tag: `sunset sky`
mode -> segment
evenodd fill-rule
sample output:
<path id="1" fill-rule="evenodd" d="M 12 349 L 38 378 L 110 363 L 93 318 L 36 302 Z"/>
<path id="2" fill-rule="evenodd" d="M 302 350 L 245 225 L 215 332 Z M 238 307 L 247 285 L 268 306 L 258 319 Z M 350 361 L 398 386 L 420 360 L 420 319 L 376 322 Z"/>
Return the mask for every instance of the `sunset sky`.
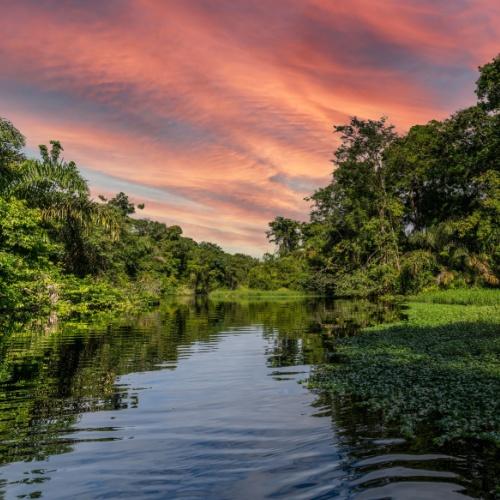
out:
<path id="1" fill-rule="evenodd" d="M 268 249 L 265 239 L 266 223 L 277 215 L 306 219 L 308 206 L 303 198 L 328 181 L 335 142 L 331 125 L 347 121 L 349 114 L 374 119 L 386 114 L 400 131 L 473 103 L 477 66 L 490 60 L 500 49 L 500 2 L 493 0 L 158 0 L 0 0 L 0 116 L 10 119 L 28 138 L 28 153 L 35 154 L 37 145 L 58 138 L 65 148 L 65 158 L 75 160 L 87 178 L 95 195 L 126 191 L 134 201 L 146 203 L 145 216 L 183 227 L 185 234 L 199 240 L 214 241 L 227 250 L 260 254 Z"/>

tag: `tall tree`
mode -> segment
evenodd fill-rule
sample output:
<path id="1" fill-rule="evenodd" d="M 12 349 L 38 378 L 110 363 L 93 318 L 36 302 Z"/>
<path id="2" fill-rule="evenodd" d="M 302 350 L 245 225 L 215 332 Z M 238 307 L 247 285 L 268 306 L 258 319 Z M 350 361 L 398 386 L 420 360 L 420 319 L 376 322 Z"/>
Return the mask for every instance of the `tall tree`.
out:
<path id="1" fill-rule="evenodd" d="M 20 162 L 24 160 L 24 156 L 22 149 L 25 145 L 25 138 L 17 128 L 9 121 L 0 117 L 0 194 L 5 191 L 12 180 L 14 174 L 13 170 Z"/>
<path id="2" fill-rule="evenodd" d="M 283 256 L 288 254 L 298 249 L 301 241 L 301 225 L 298 221 L 280 216 L 278 216 L 268 224 L 270 228 L 266 233 L 268 240 L 274 243 L 278 246 L 278 253 Z"/>
<path id="3" fill-rule="evenodd" d="M 480 72 L 480 76 L 476 83 L 476 95 L 477 95 L 481 105 L 488 111 L 498 111 L 500 108 L 500 54 L 498 54 L 492 61 L 479 68 Z"/>
<path id="4" fill-rule="evenodd" d="M 340 135 L 341 143 L 335 153 L 333 162 L 335 166 L 331 184 L 315 192 L 309 199 L 313 204 L 311 218 L 313 222 L 327 224 L 324 252 L 330 253 L 333 267 L 345 269 L 365 266 L 373 262 L 384 262 L 395 261 L 398 266 L 399 258 L 397 244 L 400 230 L 399 219 L 401 208 L 386 185 L 384 161 L 387 150 L 397 137 L 393 126 L 386 123 L 385 117 L 378 120 L 362 120 L 354 116 L 348 125 L 335 126 L 334 131 Z"/>

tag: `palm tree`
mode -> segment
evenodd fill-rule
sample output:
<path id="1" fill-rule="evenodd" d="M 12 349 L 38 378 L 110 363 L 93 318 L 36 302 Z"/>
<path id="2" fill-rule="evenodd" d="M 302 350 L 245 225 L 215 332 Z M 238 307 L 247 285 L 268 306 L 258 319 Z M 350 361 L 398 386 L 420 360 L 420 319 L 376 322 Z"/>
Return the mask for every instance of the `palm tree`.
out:
<path id="1" fill-rule="evenodd" d="M 450 273 L 450 270 L 455 270 L 468 274 L 471 280 L 480 277 L 484 283 L 494 286 L 498 286 L 499 280 L 492 269 L 487 251 L 483 248 L 471 248 L 471 245 L 461 237 L 456 227 L 461 223 L 451 219 L 439 223 L 422 230 L 416 231 L 409 236 L 408 241 L 412 247 L 428 251 L 429 255 L 437 255 L 437 260 L 444 268 L 444 273 Z"/>
<path id="2" fill-rule="evenodd" d="M 112 238 L 116 238 L 119 230 L 119 221 L 116 211 L 111 210 L 105 205 L 94 202 L 91 198 L 87 182 L 81 175 L 74 162 L 66 162 L 61 157 L 62 147 L 59 141 L 50 141 L 51 146 L 50 151 L 46 145 L 39 146 L 42 160 L 28 160 L 22 163 L 9 183 L 6 194 L 25 200 L 30 207 L 40 209 L 44 220 L 60 238 L 65 246 L 67 257 L 67 267 L 78 275 L 87 273 L 85 262 L 84 240 L 96 227 L 103 228 L 110 232 Z"/>
<path id="3" fill-rule="evenodd" d="M 87 182 L 81 175 L 73 161 L 67 162 L 60 156 L 63 149 L 59 141 L 49 141 L 52 146 L 50 152 L 45 144 L 39 146 L 42 161 L 34 160 L 28 160 L 23 163 L 8 187 L 9 194 L 27 201 L 29 205 L 40 209 L 46 220 L 65 222 L 72 220 L 77 221 L 86 228 L 96 224 L 114 229 L 115 222 L 111 216 L 111 211 L 105 211 L 103 206 L 91 200 Z"/>

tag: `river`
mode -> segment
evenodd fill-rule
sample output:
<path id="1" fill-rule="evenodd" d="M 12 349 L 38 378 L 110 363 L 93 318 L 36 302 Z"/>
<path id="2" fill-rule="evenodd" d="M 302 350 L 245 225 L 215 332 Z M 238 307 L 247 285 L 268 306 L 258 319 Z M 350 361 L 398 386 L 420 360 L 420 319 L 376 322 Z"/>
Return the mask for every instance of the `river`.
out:
<path id="1" fill-rule="evenodd" d="M 203 301 L 167 304 L 151 313 L 92 324 L 67 323 L 53 327 L 18 331 L 2 338 L 0 376 L 0 495 L 6 498 L 150 498 L 257 499 L 262 498 L 453 499 L 482 496 L 472 455 L 448 453 L 405 439 L 379 424 L 376 417 L 353 407 L 348 401 L 332 401 L 328 396 L 312 393 L 303 382 L 314 365 L 330 361 L 337 336 L 356 334 L 358 327 L 392 317 L 398 312 L 366 302 L 307 300 L 235 303 Z"/>

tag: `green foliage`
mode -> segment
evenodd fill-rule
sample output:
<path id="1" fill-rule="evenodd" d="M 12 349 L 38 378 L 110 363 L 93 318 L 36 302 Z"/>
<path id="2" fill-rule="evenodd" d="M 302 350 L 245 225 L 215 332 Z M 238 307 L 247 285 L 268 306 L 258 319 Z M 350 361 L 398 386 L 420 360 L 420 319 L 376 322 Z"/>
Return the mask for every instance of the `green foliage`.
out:
<path id="1" fill-rule="evenodd" d="M 120 192 L 108 202 L 108 205 L 114 207 L 121 212 L 122 215 L 129 215 L 135 213 L 135 204 L 131 203 L 128 197 L 124 192 Z M 144 209 L 144 204 L 140 206 Z M 102 196 L 103 201 L 107 201 L 103 198 Z"/>
<path id="2" fill-rule="evenodd" d="M 278 247 L 279 254 L 284 256 L 296 250 L 299 246 L 301 239 L 301 224 L 297 221 L 279 216 L 277 216 L 274 220 L 269 223 L 270 230 L 266 232 L 269 241 L 275 243 Z"/>
<path id="3" fill-rule="evenodd" d="M 14 127 L 12 123 L 0 117 L 0 196 L 5 193 L 13 179 L 15 179 L 17 167 L 24 159 L 22 149 L 25 145 L 25 139 L 18 129 Z"/>
<path id="4" fill-rule="evenodd" d="M 25 145 L 25 139 L 18 129 L 14 127 L 11 122 L 0 117 L 0 173 L 2 177 L 6 176 L 9 172 L 9 168 L 13 167 L 24 159 L 22 149 Z M 0 185 L 3 187 L 3 181 Z"/>
<path id="5" fill-rule="evenodd" d="M 457 112 L 447 119 L 416 126 L 400 137 L 386 119 L 366 120 L 355 117 L 347 124 L 334 127 L 334 132 L 340 136 L 340 144 L 335 153 L 332 181 L 309 197 L 312 210 L 307 224 L 279 216 L 269 223 L 268 239 L 277 245 L 277 253 L 258 260 L 242 254 L 230 255 L 215 244 L 186 239 L 179 227 L 132 217 L 144 204 L 135 205 L 123 191 L 110 199 L 92 200 L 87 183 L 74 162 L 64 160 L 62 143 L 55 141 L 40 146 L 40 159 L 25 159 L 22 150 L 26 139 L 9 121 L 0 118 L 0 232 L 0 309 L 8 311 L 60 309 L 85 314 L 106 309 L 106 300 L 116 308 L 156 303 L 163 297 L 180 291 L 206 295 L 216 290 L 255 289 L 273 291 L 282 289 L 356 297 L 391 294 L 413 294 L 430 287 L 500 286 L 500 116 L 498 112 L 499 56 L 481 68 L 477 87 L 478 105 Z"/>
<path id="6" fill-rule="evenodd" d="M 335 287 L 335 292 L 338 296 L 349 297 L 381 296 L 393 293 L 394 289 L 394 284 L 398 278 L 398 274 L 396 268 L 390 265 L 381 263 L 382 264 L 373 264 L 361 269 L 356 269 L 350 272 L 340 272 L 336 274 Z"/>
<path id="7" fill-rule="evenodd" d="M 276 290 L 266 290 L 242 287 L 241 287 L 234 290 L 220 289 L 215 290 L 209 294 L 209 298 L 217 300 L 236 300 L 247 299 L 251 300 L 260 299 L 266 300 L 275 299 L 300 298 L 309 295 L 304 292 L 297 290 L 290 290 L 285 288 L 281 288 Z"/>
<path id="8" fill-rule="evenodd" d="M 466 305 L 487 306 L 499 306 L 500 302 L 500 292 L 494 289 L 458 288 L 457 289 L 441 290 L 432 290 L 421 293 L 411 299 L 412 301 L 421 303 L 444 304 Z"/>
<path id="9" fill-rule="evenodd" d="M 500 403 L 497 396 L 500 391 L 500 338 L 498 334 L 500 323 L 500 291 L 460 291 L 421 296 L 425 300 L 439 303 L 411 303 L 408 312 L 408 321 L 373 327 L 356 337 L 339 341 L 336 347 L 336 356 L 339 362 L 317 370 L 310 379 L 311 386 L 351 398 L 355 404 L 377 412 L 385 423 L 398 424 L 403 434 L 411 436 L 427 427 L 437 428 L 437 442 L 442 443 L 454 439 L 483 439 L 500 445 Z M 482 305 L 486 295 L 488 305 Z M 448 300 L 452 305 L 440 303 Z M 480 305 L 454 305 L 455 303 Z"/>
<path id="10" fill-rule="evenodd" d="M 140 308 L 138 297 L 132 293 L 130 289 L 118 289 L 106 281 L 97 279 L 91 277 L 79 278 L 70 275 L 63 278 L 59 286 L 59 290 L 58 311 L 61 318 L 85 318 L 93 316 L 100 313 L 111 312 L 125 312 Z"/>
<path id="11" fill-rule="evenodd" d="M 191 281 L 193 287 L 196 293 L 207 293 L 216 288 L 218 284 L 224 281 L 225 269 L 225 255 L 223 251 L 218 245 L 210 243 L 202 242 L 194 251 L 190 267 Z"/>
<path id="12" fill-rule="evenodd" d="M 259 261 L 243 254 L 230 255 L 214 244 L 196 242 L 183 236 L 181 228 L 147 220 L 131 218 L 144 204 L 134 205 L 122 191 L 108 201 L 101 195 L 98 202 L 91 198 L 88 185 L 74 162 L 62 159 L 63 147 L 58 141 L 50 141 L 50 146 L 40 145 L 40 159 L 25 159 L 22 153 L 25 138 L 10 122 L 0 119 L 0 310 L 11 316 L 15 313 L 58 313 L 60 317 L 86 317 L 111 311 L 126 311 L 158 303 L 164 297 L 179 291 L 206 294 L 217 288 L 233 289 L 248 285 L 248 273 Z"/>
<path id="13" fill-rule="evenodd" d="M 500 107 L 500 53 L 489 63 L 480 68 L 480 77 L 477 82 L 477 86 L 476 93 L 480 101 L 487 110 L 498 110 Z"/>
<path id="14" fill-rule="evenodd" d="M 60 158 L 63 149 L 59 141 L 51 141 L 51 151 L 45 146 L 40 146 L 41 161 L 28 159 L 19 165 L 6 190 L 6 195 L 24 199 L 30 208 L 38 208 L 42 213 L 44 225 L 50 233 L 53 239 L 63 245 L 64 251 L 62 263 L 66 271 L 82 276 L 89 274 L 94 267 L 92 252 L 88 244 L 89 237 L 96 229 L 105 228 L 113 237 L 117 229 L 117 223 L 115 213 L 105 209 L 90 199 L 88 185 L 79 172 L 74 162 L 67 162 Z"/>
<path id="15" fill-rule="evenodd" d="M 281 257 L 277 257 L 267 254 L 261 263 L 250 270 L 248 278 L 248 284 L 251 289 L 272 290 L 277 290 L 283 288 L 293 290 L 300 290 L 305 288 L 308 278 L 308 271 L 306 262 L 294 255 L 289 255 Z"/>
<path id="16" fill-rule="evenodd" d="M 54 288 L 54 280 L 57 275 L 57 269 L 50 263 L 49 258 L 56 252 L 57 247 L 49 241 L 48 235 L 40 225 L 42 216 L 38 210 L 28 209 L 23 201 L 15 199 L 6 200 L 0 197 L 0 310 L 2 314 L 9 313 L 24 313 L 49 307 Z"/>

